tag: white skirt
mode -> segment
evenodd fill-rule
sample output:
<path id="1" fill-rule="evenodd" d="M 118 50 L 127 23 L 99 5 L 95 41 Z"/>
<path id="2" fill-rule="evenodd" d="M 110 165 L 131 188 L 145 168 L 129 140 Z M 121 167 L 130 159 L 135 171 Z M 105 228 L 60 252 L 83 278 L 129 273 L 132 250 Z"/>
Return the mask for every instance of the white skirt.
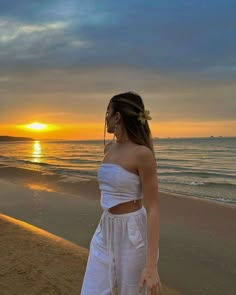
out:
<path id="1" fill-rule="evenodd" d="M 134 212 L 122 214 L 111 214 L 108 210 L 104 210 L 90 243 L 90 250 L 80 295 L 135 295 L 139 294 L 143 295 L 147 295 L 146 284 L 139 293 L 139 284 L 142 272 L 146 262 L 147 240 L 147 215 L 145 207 L 142 208 Z M 159 250 L 158 252 L 158 260 L 159 258 Z"/>

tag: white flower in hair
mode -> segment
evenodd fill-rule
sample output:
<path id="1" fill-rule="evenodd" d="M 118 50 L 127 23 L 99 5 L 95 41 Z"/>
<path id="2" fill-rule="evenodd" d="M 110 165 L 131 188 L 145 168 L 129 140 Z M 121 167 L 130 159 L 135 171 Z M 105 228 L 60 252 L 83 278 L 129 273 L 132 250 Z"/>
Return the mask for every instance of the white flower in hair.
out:
<path id="1" fill-rule="evenodd" d="M 146 120 L 150 120 L 152 119 L 150 115 L 149 116 L 150 112 L 149 110 L 145 110 L 144 112 L 140 112 L 138 118 L 139 121 L 144 125 Z"/>

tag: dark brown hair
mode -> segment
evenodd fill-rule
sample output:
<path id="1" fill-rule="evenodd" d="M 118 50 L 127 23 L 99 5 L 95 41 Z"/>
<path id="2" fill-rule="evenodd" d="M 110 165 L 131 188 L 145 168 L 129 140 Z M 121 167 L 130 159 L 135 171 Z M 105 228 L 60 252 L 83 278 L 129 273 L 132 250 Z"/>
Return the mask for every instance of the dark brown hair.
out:
<path id="1" fill-rule="evenodd" d="M 150 128 L 147 120 L 145 120 L 145 124 L 142 124 L 138 119 L 139 113 L 145 110 L 144 104 L 141 96 L 136 93 L 132 92 L 127 92 L 116 95 L 111 98 L 110 102 L 112 106 L 113 113 L 118 112 L 120 113 L 123 121 L 124 127 L 127 133 L 130 140 L 137 144 L 147 146 L 151 150 L 154 156 L 153 142 Z M 106 119 L 105 118 L 104 141 L 104 146 L 105 144 L 106 120 Z"/>

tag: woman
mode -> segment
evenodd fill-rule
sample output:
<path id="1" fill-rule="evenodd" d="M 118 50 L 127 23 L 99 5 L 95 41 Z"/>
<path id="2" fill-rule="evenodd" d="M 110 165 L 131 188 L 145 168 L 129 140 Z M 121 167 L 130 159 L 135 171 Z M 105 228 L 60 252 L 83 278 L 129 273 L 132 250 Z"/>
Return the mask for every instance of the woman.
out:
<path id="1" fill-rule="evenodd" d="M 157 267 L 159 255 L 159 226 L 158 203 L 158 187 L 156 169 L 156 164 L 150 130 L 147 120 L 150 120 L 149 111 L 145 110 L 142 99 L 139 95 L 132 92 L 117 94 L 111 98 L 107 108 L 104 132 L 104 158 L 98 170 L 98 180 L 101 193 L 101 205 L 104 210 L 90 244 L 90 251 L 82 287 L 81 295 L 135 295 L 139 294 L 152 295 L 161 294 L 162 289 Z M 105 140 L 106 124 L 108 133 L 114 133 L 113 141 L 105 146 Z M 143 199 L 145 207 L 141 204 Z"/>

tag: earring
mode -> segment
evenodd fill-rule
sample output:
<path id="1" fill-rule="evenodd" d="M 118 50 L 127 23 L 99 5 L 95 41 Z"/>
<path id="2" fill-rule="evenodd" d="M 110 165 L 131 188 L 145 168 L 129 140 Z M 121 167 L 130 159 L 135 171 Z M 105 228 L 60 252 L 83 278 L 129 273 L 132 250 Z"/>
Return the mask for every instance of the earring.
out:
<path id="1" fill-rule="evenodd" d="M 116 134 L 117 135 L 116 133 L 117 129 L 117 125 L 115 125 L 114 134 L 112 141 L 114 142 L 115 140 L 115 136 L 117 138 Z"/>

